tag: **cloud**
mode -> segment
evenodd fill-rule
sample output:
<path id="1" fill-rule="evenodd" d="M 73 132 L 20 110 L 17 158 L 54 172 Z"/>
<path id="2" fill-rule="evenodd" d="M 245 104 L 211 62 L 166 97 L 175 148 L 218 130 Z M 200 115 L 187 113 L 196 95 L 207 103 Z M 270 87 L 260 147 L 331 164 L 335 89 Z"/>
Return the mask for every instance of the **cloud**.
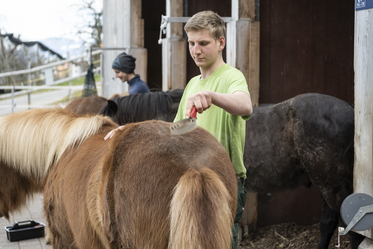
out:
<path id="1" fill-rule="evenodd" d="M 82 3 L 80 1 L 72 0 L 35 0 L 31 1 L 22 1 L 21 5 L 19 1 L 2 1 L 0 11 L 0 26 L 2 33 L 13 33 L 17 38 L 19 34 L 22 40 L 27 41 L 38 41 L 52 37 L 57 37 L 74 38 L 77 31 L 76 28 L 81 20 L 78 14 L 78 6 L 75 5 Z"/>

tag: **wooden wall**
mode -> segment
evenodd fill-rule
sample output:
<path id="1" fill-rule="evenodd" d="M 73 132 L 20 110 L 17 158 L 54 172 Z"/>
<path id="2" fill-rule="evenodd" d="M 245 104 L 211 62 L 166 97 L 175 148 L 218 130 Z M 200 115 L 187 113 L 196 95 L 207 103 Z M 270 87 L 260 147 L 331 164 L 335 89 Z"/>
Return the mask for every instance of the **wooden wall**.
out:
<path id="1" fill-rule="evenodd" d="M 261 0 L 260 3 L 261 39 L 260 76 L 260 103 L 275 103 L 285 100 L 301 93 L 314 92 L 331 95 L 352 103 L 354 102 L 354 73 L 353 69 L 354 21 L 354 0 Z"/>
<path id="2" fill-rule="evenodd" d="M 144 29 L 141 8 L 141 1 L 123 0 L 103 0 L 103 21 L 104 25 L 103 30 L 104 37 L 103 44 L 103 48 L 118 48 L 114 50 L 111 49 L 103 51 L 102 80 L 102 93 L 104 97 L 108 98 L 112 95 L 115 94 L 128 92 L 128 84 L 123 84 L 120 80 L 115 78 L 115 74 L 112 68 L 112 62 L 120 52 L 126 52 L 132 55 L 137 59 L 135 73 L 140 74 L 142 79 L 147 83 L 147 50 L 144 46 Z"/>
<path id="3" fill-rule="evenodd" d="M 332 0 L 260 0 L 260 89 L 259 104 L 277 103 L 303 93 L 313 92 L 331 95 L 354 104 L 354 71 L 353 67 L 354 41 L 354 0 L 348 0 L 344 1 Z M 277 193 L 262 193 L 258 195 L 258 227 L 263 227 L 284 222 L 295 222 L 302 225 L 308 225 L 318 222 L 321 212 L 320 192 L 314 187 L 310 189 L 300 187 L 296 189 Z"/>
<path id="4" fill-rule="evenodd" d="M 309 92 L 317 92 L 331 95 L 353 103 L 354 99 L 353 47 L 354 17 L 354 0 L 343 1 L 333 0 L 260 0 L 260 91 L 259 103 L 277 103 L 302 93 Z M 162 75 L 161 56 L 161 46 L 157 43 L 159 35 L 159 28 L 162 14 L 165 15 L 165 1 L 143 1 L 142 8 L 142 16 L 144 20 L 145 36 L 145 46 L 148 50 L 148 81 L 151 88 L 161 88 Z M 231 1 L 223 0 L 217 0 L 212 4 L 206 1 L 184 0 L 184 16 L 190 16 L 199 11 L 209 9 L 217 12 L 222 16 L 231 16 Z M 188 53 L 187 58 L 187 81 L 192 77 L 200 73 L 194 62 Z"/>

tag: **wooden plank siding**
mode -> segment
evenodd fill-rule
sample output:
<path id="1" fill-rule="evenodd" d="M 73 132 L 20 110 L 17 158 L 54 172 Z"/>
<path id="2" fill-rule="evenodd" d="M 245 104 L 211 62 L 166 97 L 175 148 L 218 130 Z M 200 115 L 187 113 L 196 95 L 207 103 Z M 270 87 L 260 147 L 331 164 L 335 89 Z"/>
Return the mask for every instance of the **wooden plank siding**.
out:
<path id="1" fill-rule="evenodd" d="M 314 92 L 328 94 L 353 103 L 354 99 L 353 44 L 354 20 L 354 0 L 348 0 L 344 1 L 332 0 L 260 0 L 260 78 L 259 103 L 276 103 L 305 92 Z M 145 36 L 145 46 L 148 50 L 148 81 L 151 88 L 161 88 L 162 75 L 161 71 L 161 47 L 157 42 L 159 34 L 160 16 L 165 13 L 165 2 L 147 2 L 143 0 L 142 9 L 142 16 L 144 20 Z M 208 9 L 216 12 L 223 16 L 231 16 L 231 1 L 217 0 L 212 4 L 206 1 L 188 0 L 185 5 L 184 16 L 190 16 L 199 11 Z M 192 77 L 200 73 L 188 52 L 187 57 L 187 81 Z"/>
<path id="2" fill-rule="evenodd" d="M 356 21 L 355 25 L 356 29 L 355 36 L 355 70 L 356 74 L 355 91 L 355 155 L 354 180 L 354 193 L 364 193 L 373 196 L 373 107 L 372 103 L 373 93 L 373 8 L 356 11 Z M 373 240 L 373 227 L 367 230 L 359 232 Z M 364 248 L 373 248 L 371 247 L 361 247 Z M 373 244 L 372 240 L 369 243 Z"/>
<path id="3" fill-rule="evenodd" d="M 354 1 L 322 0 L 260 0 L 261 37 L 260 52 L 260 103 L 277 103 L 302 93 L 315 92 L 334 96 L 352 103 L 354 102 L 353 42 L 354 30 Z"/>
<path id="4" fill-rule="evenodd" d="M 260 79 L 259 104 L 277 103 L 303 93 L 313 92 L 331 95 L 354 104 L 354 72 L 353 68 L 354 30 L 354 1 L 320 0 L 260 0 Z M 302 186 L 296 189 L 275 193 L 258 193 L 258 219 L 257 228 L 285 222 L 294 222 L 301 225 L 308 225 L 318 222 L 321 212 L 320 192 L 314 187 L 309 190 Z"/>

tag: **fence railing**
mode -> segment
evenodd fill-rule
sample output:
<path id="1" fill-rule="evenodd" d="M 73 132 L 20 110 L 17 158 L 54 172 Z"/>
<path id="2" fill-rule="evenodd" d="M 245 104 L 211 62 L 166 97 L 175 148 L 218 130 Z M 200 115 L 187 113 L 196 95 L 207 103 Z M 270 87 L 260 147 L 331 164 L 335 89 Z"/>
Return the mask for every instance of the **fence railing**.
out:
<path id="1" fill-rule="evenodd" d="M 49 104 L 39 105 L 31 104 L 31 99 L 30 94 L 33 92 L 40 90 L 48 89 L 57 90 L 83 90 L 84 85 L 80 85 L 78 86 L 29 86 L 31 87 L 25 86 L 21 87 L 10 86 L 6 86 L 0 87 L 0 89 L 10 89 L 11 93 L 7 94 L 11 99 L 11 104 L 1 104 L 1 100 L 0 103 L 0 109 L 2 109 L 11 108 L 11 112 L 14 112 L 15 108 L 29 108 L 27 109 L 36 108 L 41 108 L 49 106 L 53 106 L 53 104 Z M 28 104 L 24 105 L 15 103 L 15 96 L 26 94 L 24 93 L 28 94 Z M 97 87 L 99 91 L 101 87 L 101 82 L 96 82 L 96 87 Z M 23 90 L 29 90 L 26 92 L 16 92 L 17 89 Z"/>
<path id="2" fill-rule="evenodd" d="M 37 108 L 44 107 L 47 105 L 31 105 L 31 93 L 40 90 L 47 89 L 51 89 L 56 90 L 65 89 L 69 90 L 69 98 L 71 95 L 71 90 L 78 90 L 83 89 L 84 85 L 74 86 L 71 85 L 72 80 L 83 77 L 87 76 L 87 71 L 86 71 L 73 76 L 69 72 L 69 76 L 49 83 L 47 86 L 47 84 L 36 86 L 32 86 L 29 80 L 27 86 L 18 85 L 6 86 L 0 86 L 0 89 L 10 90 L 10 93 L 0 94 L 0 109 L 11 108 L 13 113 L 15 107 L 26 108 Z M 10 72 L 0 73 L 0 78 L 25 74 L 31 75 L 33 73 L 52 68 L 68 63 L 72 63 L 78 61 L 88 61 L 88 66 L 92 61 L 92 56 L 96 55 L 100 55 L 100 66 L 94 69 L 94 73 L 102 73 L 102 50 L 97 50 L 95 51 L 89 50 L 87 54 L 67 59 L 28 69 L 14 71 Z M 28 105 L 19 105 L 15 103 L 15 97 L 19 95 L 28 94 Z M 2 104 L 1 101 L 3 99 L 7 99 L 11 97 L 11 104 Z M 55 86 L 65 82 L 69 82 L 69 86 Z M 101 85 L 101 82 L 95 82 L 98 87 Z M 82 60 L 86 58 L 88 60 Z M 22 91 L 16 91 L 18 90 L 24 90 Z"/>
<path id="3" fill-rule="evenodd" d="M 89 55 L 83 55 L 79 56 L 67 59 L 40 66 L 29 69 L 20 70 L 3 73 L 0 73 L 0 78 L 10 76 L 23 74 L 27 74 L 39 71 L 53 67 L 60 65 L 62 65 L 66 63 L 76 61 L 80 59 L 82 59 L 88 56 Z M 102 52 L 102 50 L 99 50 L 92 52 L 92 54 L 93 55 L 101 54 Z"/>

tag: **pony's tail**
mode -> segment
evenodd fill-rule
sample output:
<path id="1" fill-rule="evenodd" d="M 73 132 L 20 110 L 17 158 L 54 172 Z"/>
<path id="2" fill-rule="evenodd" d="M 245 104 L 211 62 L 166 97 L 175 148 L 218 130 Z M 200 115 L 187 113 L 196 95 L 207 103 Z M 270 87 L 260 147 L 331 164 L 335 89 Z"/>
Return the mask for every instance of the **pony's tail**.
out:
<path id="1" fill-rule="evenodd" d="M 194 169 L 190 169 L 181 177 L 178 183 L 175 187 L 170 209 L 170 236 L 168 249 L 184 249 L 188 248 L 199 249 L 227 249 L 231 247 L 232 234 L 232 230 L 234 215 L 231 208 L 232 199 L 227 189 L 216 173 L 210 169 L 205 169 L 198 171 Z"/>

